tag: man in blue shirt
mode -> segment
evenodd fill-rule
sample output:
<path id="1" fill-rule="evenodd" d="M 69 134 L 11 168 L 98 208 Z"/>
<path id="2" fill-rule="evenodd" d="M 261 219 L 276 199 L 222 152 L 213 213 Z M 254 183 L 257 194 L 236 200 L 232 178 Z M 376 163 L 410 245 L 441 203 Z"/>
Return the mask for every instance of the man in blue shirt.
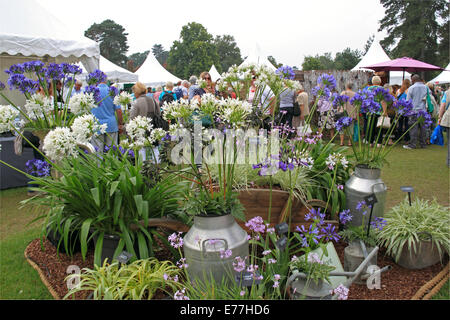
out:
<path id="1" fill-rule="evenodd" d="M 413 106 L 413 111 L 417 112 L 422 110 L 423 111 L 427 111 L 426 101 L 426 97 L 428 89 L 426 85 L 422 81 L 419 75 L 416 74 L 411 77 L 412 86 L 408 90 L 406 99 L 412 102 Z M 408 149 L 415 149 L 418 141 L 420 144 L 421 148 L 425 148 L 426 144 L 426 132 L 424 127 L 423 129 L 423 124 L 418 123 L 410 129 L 410 141 L 408 145 L 404 145 L 403 148 Z M 412 119 L 410 122 L 411 123 L 415 122 Z"/>
<path id="2" fill-rule="evenodd" d="M 106 133 L 97 136 L 92 139 L 92 145 L 97 148 L 98 152 L 103 152 L 105 145 L 110 146 L 114 144 L 118 144 L 118 135 L 123 132 L 124 127 L 123 124 L 123 119 L 121 107 L 113 104 L 113 100 L 109 93 L 110 90 L 108 86 L 104 81 L 98 85 L 100 92 L 100 96 L 103 100 L 98 107 L 92 109 L 92 114 L 98 119 L 100 124 L 107 124 Z M 116 113 L 117 115 L 117 121 L 116 118 Z"/>

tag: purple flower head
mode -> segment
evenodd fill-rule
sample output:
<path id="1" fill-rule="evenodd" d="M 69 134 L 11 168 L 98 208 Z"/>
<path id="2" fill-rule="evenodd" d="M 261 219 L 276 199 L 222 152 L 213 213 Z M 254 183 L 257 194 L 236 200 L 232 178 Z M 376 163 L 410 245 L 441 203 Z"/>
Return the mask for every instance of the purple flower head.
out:
<path id="1" fill-rule="evenodd" d="M 353 120 L 351 117 L 343 117 L 339 119 L 338 119 L 335 124 L 335 127 L 337 131 L 341 132 L 346 128 L 350 126 L 352 124 Z"/>
<path id="2" fill-rule="evenodd" d="M 189 296 L 188 298 L 185 294 L 185 290 L 187 289 L 183 288 L 181 291 L 179 290 L 176 291 L 174 295 L 174 300 L 189 300 Z"/>
<path id="3" fill-rule="evenodd" d="M 36 81 L 27 78 L 22 74 L 13 74 L 9 76 L 8 83 L 9 85 L 11 90 L 16 89 L 20 91 L 24 94 L 27 93 L 31 94 L 35 93 L 38 89 L 40 84 Z"/>
<path id="4" fill-rule="evenodd" d="M 89 85 L 84 88 L 84 91 L 86 94 L 93 93 L 94 100 L 95 100 L 98 105 L 101 101 L 102 100 L 100 94 L 100 90 L 97 86 L 93 85 Z"/>
<path id="5" fill-rule="evenodd" d="M 330 224 L 329 224 L 324 228 L 323 228 L 320 230 L 323 237 L 325 241 L 338 241 L 340 238 L 335 229 L 336 229 L 334 225 Z"/>
<path id="6" fill-rule="evenodd" d="M 393 107 L 397 112 L 399 115 L 408 116 L 412 110 L 413 109 L 413 105 L 411 101 L 410 100 L 402 99 L 403 100 L 398 100 L 394 102 Z"/>
<path id="7" fill-rule="evenodd" d="M 220 250 L 220 258 L 222 259 L 226 259 L 230 257 L 231 257 L 232 253 L 232 250 L 230 249 L 226 249 L 228 250 Z"/>
<path id="8" fill-rule="evenodd" d="M 173 248 L 180 248 L 182 247 L 184 242 L 183 243 L 183 239 L 181 236 L 181 232 L 178 232 L 178 234 L 176 233 L 172 233 L 168 238 L 168 240 Z"/>
<path id="9" fill-rule="evenodd" d="M 335 289 L 330 291 L 330 294 L 333 295 L 337 295 L 337 299 L 340 300 L 347 300 L 348 298 L 349 289 L 343 285 L 341 284 Z"/>
<path id="10" fill-rule="evenodd" d="M 386 102 L 392 102 L 394 99 L 394 97 L 390 94 L 388 90 L 386 90 L 382 87 L 378 87 L 373 90 L 374 98 L 374 100 L 377 102 L 385 101 Z"/>
<path id="11" fill-rule="evenodd" d="M 352 215 L 349 209 L 345 210 L 340 213 L 339 214 L 339 219 L 342 224 L 345 224 L 352 220 Z"/>
<path id="12" fill-rule="evenodd" d="M 340 95 L 336 94 L 334 95 L 333 96 L 333 105 L 334 107 L 343 106 L 349 101 L 349 97 L 345 95 Z"/>
<path id="13" fill-rule="evenodd" d="M 354 96 L 354 97 L 350 99 L 350 104 L 353 106 L 357 107 L 361 107 L 365 99 L 365 97 L 362 91 L 358 91 Z"/>
<path id="14" fill-rule="evenodd" d="M 10 68 L 5 70 L 4 72 L 10 75 L 10 76 L 14 74 L 23 74 L 25 71 L 22 64 L 13 64 L 15 65 L 11 65 Z"/>
<path id="15" fill-rule="evenodd" d="M 413 110 L 410 112 L 412 120 L 416 121 L 424 126 L 424 128 L 429 128 L 433 123 L 432 116 L 431 118 L 430 112 L 429 114 L 427 110 L 419 110 L 417 111 Z"/>
<path id="16" fill-rule="evenodd" d="M 359 201 L 356 206 L 356 210 L 361 211 L 366 204 L 367 203 L 363 200 L 361 201 Z"/>
<path id="17" fill-rule="evenodd" d="M 285 163 L 281 161 L 279 161 L 278 166 L 279 168 L 285 172 L 286 170 L 287 172 L 287 167 L 286 163 Z"/>
<path id="18" fill-rule="evenodd" d="M 33 73 L 37 74 L 41 76 L 45 75 L 46 69 L 44 68 L 45 64 L 41 61 L 30 61 L 22 64 L 22 65 L 24 72 Z"/>
<path id="19" fill-rule="evenodd" d="M 320 96 L 325 98 L 329 98 L 331 96 L 331 92 L 329 88 L 325 86 L 326 87 L 316 86 L 311 91 L 313 96 Z"/>
<path id="20" fill-rule="evenodd" d="M 30 175 L 38 177 L 42 177 L 49 176 L 50 174 L 50 165 L 45 161 L 37 159 L 31 159 L 33 160 L 28 160 L 25 165 L 26 165 L 26 170 Z"/>
<path id="21" fill-rule="evenodd" d="M 116 97 L 114 96 L 118 95 L 118 89 L 116 87 L 112 86 L 109 89 L 109 95 L 112 97 Z"/>
<path id="22" fill-rule="evenodd" d="M 382 231 L 385 226 L 387 225 L 387 221 L 383 218 L 379 217 L 375 217 L 375 219 L 371 222 L 371 226 L 375 229 L 379 229 L 377 230 Z"/>
<path id="23" fill-rule="evenodd" d="M 4 83 L 0 81 L 0 91 L 4 90 L 5 88 L 5 84 Z"/>
<path id="24" fill-rule="evenodd" d="M 241 272 L 245 270 L 246 266 L 245 260 L 238 256 L 239 257 L 235 257 L 234 262 L 232 264 L 235 271 L 240 273 Z"/>
<path id="25" fill-rule="evenodd" d="M 318 77 L 317 82 L 318 86 L 322 87 L 327 88 L 330 90 L 333 90 L 336 86 L 336 82 L 335 78 L 331 75 L 327 74 L 323 74 Z"/>
<path id="26" fill-rule="evenodd" d="M 282 79 L 286 79 L 293 80 L 295 77 L 295 73 L 293 68 L 289 66 L 285 65 L 276 70 L 275 73 Z"/>
<path id="27" fill-rule="evenodd" d="M 258 216 L 249 220 L 245 225 L 248 228 L 253 232 L 258 233 L 264 233 L 266 229 L 266 225 L 265 225 L 263 220 L 262 217 Z"/>
<path id="28" fill-rule="evenodd" d="M 382 110 L 382 106 L 377 102 L 376 102 L 371 95 L 364 100 L 362 105 L 361 108 L 361 112 L 364 113 L 374 114 L 379 112 Z"/>
<path id="29" fill-rule="evenodd" d="M 89 85 L 98 85 L 98 84 L 106 81 L 107 77 L 105 73 L 104 73 L 100 70 L 96 69 L 95 71 L 91 73 L 87 76 L 86 80 Z"/>
<path id="30" fill-rule="evenodd" d="M 306 221 L 310 220 L 314 221 L 319 225 L 323 224 L 326 214 L 320 212 L 320 208 L 317 209 L 311 208 L 309 212 L 305 215 L 305 219 Z"/>
<path id="31" fill-rule="evenodd" d="M 51 63 L 47 66 L 45 76 L 49 79 L 55 81 L 62 80 L 64 77 L 63 67 L 59 64 L 53 63 Z"/>
<path id="32" fill-rule="evenodd" d="M 70 74 L 74 75 L 83 73 L 82 72 L 82 69 L 78 66 L 74 64 L 62 63 L 61 65 L 63 73 L 66 74 Z"/>

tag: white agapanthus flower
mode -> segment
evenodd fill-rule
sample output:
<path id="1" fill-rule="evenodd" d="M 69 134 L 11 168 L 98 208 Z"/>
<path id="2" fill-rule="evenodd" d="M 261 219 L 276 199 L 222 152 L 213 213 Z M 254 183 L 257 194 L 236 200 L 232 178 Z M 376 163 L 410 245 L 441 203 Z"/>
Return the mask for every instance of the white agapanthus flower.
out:
<path id="1" fill-rule="evenodd" d="M 73 133 L 77 141 L 81 143 L 88 143 L 93 136 L 99 134 L 104 134 L 107 128 L 107 124 L 100 125 L 97 118 L 91 114 L 85 114 L 87 115 L 80 116 L 75 119 L 71 127 Z"/>
<path id="2" fill-rule="evenodd" d="M 154 142 L 149 134 L 152 132 L 153 126 L 151 122 L 151 118 L 141 116 L 137 116 L 137 117 L 130 121 L 126 126 L 126 131 L 132 142 L 130 145 L 133 148 L 140 148 L 151 145 Z"/>
<path id="3" fill-rule="evenodd" d="M 345 156 L 339 153 L 331 153 L 327 158 L 325 162 L 329 170 L 334 170 L 335 166 L 339 165 L 340 164 L 344 167 L 342 168 L 347 168 L 348 164 L 348 161 Z"/>
<path id="4" fill-rule="evenodd" d="M 0 105 L 0 133 L 6 132 L 10 131 L 14 129 L 15 119 L 19 116 L 20 112 L 11 106 L 7 105 Z"/>
<path id="5" fill-rule="evenodd" d="M 44 142 L 43 149 L 45 153 L 51 160 L 55 161 L 59 161 L 69 156 L 78 157 L 77 146 L 77 141 L 73 132 L 69 128 L 65 127 L 57 127 L 46 135 Z"/>
<path id="6" fill-rule="evenodd" d="M 246 101 L 242 101 L 235 99 L 227 98 L 229 99 L 224 99 L 220 100 L 219 117 L 228 123 L 235 126 L 239 126 L 243 125 L 247 121 L 247 117 L 252 113 L 253 108 L 251 104 Z"/>
<path id="7" fill-rule="evenodd" d="M 26 102 L 24 106 L 25 112 L 31 120 L 35 120 L 43 118 L 51 112 L 54 108 L 51 97 L 44 96 L 38 93 L 34 93 L 30 98 L 26 100 Z"/>
<path id="8" fill-rule="evenodd" d="M 132 104 L 133 100 L 132 95 L 129 93 L 125 91 L 122 91 L 120 94 L 115 96 L 113 103 L 116 105 L 119 105 L 123 108 L 121 109 L 126 109 L 126 108 L 128 104 Z"/>
<path id="9" fill-rule="evenodd" d="M 153 141 L 161 141 L 167 134 L 167 132 L 161 128 L 156 128 L 152 130 L 150 136 Z"/>
<path id="10" fill-rule="evenodd" d="M 170 120 L 185 119 L 189 119 L 192 115 L 194 111 L 198 109 L 198 104 L 196 100 L 190 101 L 182 99 L 168 103 L 165 103 L 162 107 L 162 113 L 163 117 L 166 121 Z"/>
<path id="11" fill-rule="evenodd" d="M 71 112 L 76 115 L 80 115 L 82 114 L 89 113 L 92 109 L 97 107 L 93 94 L 94 93 L 79 93 L 81 94 L 76 94 L 71 97 L 69 101 L 68 107 L 70 111 Z"/>

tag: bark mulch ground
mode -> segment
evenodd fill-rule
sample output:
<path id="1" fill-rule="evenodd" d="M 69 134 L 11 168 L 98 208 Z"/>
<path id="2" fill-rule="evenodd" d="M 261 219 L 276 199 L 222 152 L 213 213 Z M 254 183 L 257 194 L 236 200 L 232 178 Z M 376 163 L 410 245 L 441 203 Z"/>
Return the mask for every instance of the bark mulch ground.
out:
<path id="1" fill-rule="evenodd" d="M 391 257 L 385 255 L 385 251 L 382 247 L 378 253 L 378 258 L 377 265 L 381 268 L 388 265 L 392 266 L 392 269 L 381 274 L 381 288 L 369 290 L 366 285 L 353 284 L 350 288 L 349 300 L 410 300 L 418 290 L 440 272 L 448 262 L 448 256 L 444 262 L 419 270 L 412 270 L 403 268 L 396 264 Z M 28 259 L 32 261 L 38 268 L 45 284 L 56 298 L 63 298 L 68 292 L 66 280 L 65 279 L 68 275 L 67 270 L 70 265 L 76 265 L 81 269 L 86 267 L 93 268 L 93 254 L 92 250 L 88 252 L 85 262 L 81 257 L 81 253 L 77 253 L 72 257 L 62 254 L 57 255 L 56 248 L 47 240 L 43 240 L 43 250 L 39 239 L 34 239 L 27 248 L 25 253 Z M 342 263 L 344 260 L 344 253 L 345 243 L 341 242 L 334 245 Z M 161 260 L 171 259 L 170 252 L 166 248 L 157 252 L 157 258 Z M 78 293 L 74 299 L 86 299 L 88 294 L 86 293 Z"/>

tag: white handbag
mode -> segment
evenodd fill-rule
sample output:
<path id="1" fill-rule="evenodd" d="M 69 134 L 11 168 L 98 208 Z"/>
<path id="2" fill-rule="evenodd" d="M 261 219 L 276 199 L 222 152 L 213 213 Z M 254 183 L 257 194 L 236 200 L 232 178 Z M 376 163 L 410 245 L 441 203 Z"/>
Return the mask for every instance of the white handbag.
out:
<path id="1" fill-rule="evenodd" d="M 386 129 L 390 128 L 391 124 L 390 122 L 390 118 L 386 116 L 380 116 L 378 119 L 377 124 L 377 128 L 381 127 Z"/>

